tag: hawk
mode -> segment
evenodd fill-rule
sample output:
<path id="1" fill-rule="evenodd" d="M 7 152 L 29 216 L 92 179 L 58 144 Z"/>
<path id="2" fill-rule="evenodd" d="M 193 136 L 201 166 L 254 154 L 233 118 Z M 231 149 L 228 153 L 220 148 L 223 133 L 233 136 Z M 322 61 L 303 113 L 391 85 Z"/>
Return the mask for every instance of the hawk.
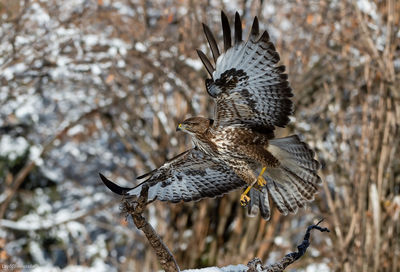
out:
<path id="1" fill-rule="evenodd" d="M 192 117 L 185 120 L 177 126 L 177 130 L 187 133 L 191 136 L 194 147 L 165 162 L 161 167 L 136 178 L 145 180 L 134 188 L 122 188 L 100 174 L 105 185 L 114 192 L 129 197 L 138 197 L 144 184 L 148 186 L 148 201 L 158 200 L 172 202 L 193 201 L 208 197 L 217 197 L 239 188 L 245 189 L 240 198 L 241 206 L 247 206 L 249 214 L 253 215 L 260 211 L 261 216 L 268 221 L 270 217 L 270 199 L 274 202 L 277 208 L 282 214 L 295 213 L 309 201 L 313 200 L 317 187 L 321 180 L 317 173 L 320 165 L 314 158 L 314 152 L 296 135 L 283 138 L 274 138 L 275 127 L 284 127 L 289 121 L 289 117 L 292 113 L 292 90 L 287 80 L 288 76 L 284 73 L 285 67 L 278 64 L 280 58 L 266 30 L 260 36 L 258 20 L 255 16 L 247 41 L 242 40 L 242 25 L 239 13 L 235 14 L 233 40 L 227 16 L 221 11 L 224 50 L 221 54 L 210 28 L 203 23 L 204 32 L 212 53 L 214 65 L 201 50 L 196 50 L 210 77 L 205 80 L 206 90 L 216 103 L 213 119 L 202 117 Z"/>

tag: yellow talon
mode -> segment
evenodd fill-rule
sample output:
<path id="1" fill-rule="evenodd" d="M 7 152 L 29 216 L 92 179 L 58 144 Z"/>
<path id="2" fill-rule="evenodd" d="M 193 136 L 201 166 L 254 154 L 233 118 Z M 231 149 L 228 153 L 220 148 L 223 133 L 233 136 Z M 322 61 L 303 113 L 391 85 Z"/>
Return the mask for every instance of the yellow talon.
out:
<path id="1" fill-rule="evenodd" d="M 253 186 L 248 186 L 244 192 L 242 194 L 240 198 L 240 200 L 241 206 L 245 207 L 248 203 L 250 201 L 250 197 L 248 196 L 247 195 L 250 190 L 252 187 Z"/>
<path id="2" fill-rule="evenodd" d="M 255 181 L 249 186 L 246 189 L 241 195 L 240 200 L 241 206 L 246 207 L 249 202 L 251 198 L 247 195 L 250 190 L 257 181 L 258 186 L 260 186 L 262 187 L 266 185 L 266 181 L 262 176 L 266 169 L 266 167 L 264 167 L 260 173 L 256 181 Z M 258 187 L 257 189 L 259 189 Z"/>
<path id="3" fill-rule="evenodd" d="M 246 193 L 243 193 L 240 198 L 240 200 L 241 206 L 245 207 L 249 203 L 250 199 L 249 195 L 248 197 Z"/>

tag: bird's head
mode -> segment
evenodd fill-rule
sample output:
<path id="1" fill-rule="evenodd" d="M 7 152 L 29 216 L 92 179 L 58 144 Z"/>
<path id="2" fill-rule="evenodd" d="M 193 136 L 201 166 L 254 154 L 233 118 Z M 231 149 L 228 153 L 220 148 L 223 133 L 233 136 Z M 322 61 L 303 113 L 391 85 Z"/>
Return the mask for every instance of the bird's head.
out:
<path id="1" fill-rule="evenodd" d="M 211 119 L 206 118 L 202 117 L 190 117 L 181 123 L 177 126 L 176 131 L 182 131 L 191 134 L 204 134 L 207 130 L 213 123 L 213 120 Z"/>

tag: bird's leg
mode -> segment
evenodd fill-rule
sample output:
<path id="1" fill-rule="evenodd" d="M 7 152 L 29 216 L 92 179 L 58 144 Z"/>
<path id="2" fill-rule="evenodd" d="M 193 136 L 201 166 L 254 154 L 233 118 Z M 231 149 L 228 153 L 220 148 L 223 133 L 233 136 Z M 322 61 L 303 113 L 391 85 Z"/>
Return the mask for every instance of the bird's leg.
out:
<path id="1" fill-rule="evenodd" d="M 263 175 L 266 169 L 266 167 L 263 167 L 257 179 L 257 181 L 258 185 L 262 187 L 266 185 L 266 181 L 263 177 Z"/>
<path id="2" fill-rule="evenodd" d="M 241 194 L 240 201 L 241 205 L 244 207 L 247 205 L 250 200 L 250 197 L 247 195 L 252 187 L 257 183 L 257 185 L 261 187 L 265 186 L 266 182 L 264 178 L 262 176 L 267 168 L 265 167 L 264 166 L 256 180 L 250 185 L 247 187 L 245 191 Z"/>
<path id="3" fill-rule="evenodd" d="M 250 201 L 250 197 L 248 196 L 247 195 L 251 188 L 252 188 L 253 184 L 249 186 L 248 186 L 245 191 L 241 194 L 240 200 L 241 206 L 245 207 L 248 203 Z"/>

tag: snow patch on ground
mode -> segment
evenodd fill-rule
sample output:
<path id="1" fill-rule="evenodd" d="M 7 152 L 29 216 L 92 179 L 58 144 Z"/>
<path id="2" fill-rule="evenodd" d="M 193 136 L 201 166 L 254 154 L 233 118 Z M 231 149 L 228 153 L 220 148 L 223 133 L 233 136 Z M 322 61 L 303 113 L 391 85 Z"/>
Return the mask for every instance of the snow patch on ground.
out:
<path id="1" fill-rule="evenodd" d="M 248 270 L 248 268 L 246 265 L 240 264 L 238 265 L 231 265 L 224 267 L 221 268 L 217 267 L 211 267 L 200 269 L 192 269 L 184 270 L 181 272 L 243 272 Z"/>

